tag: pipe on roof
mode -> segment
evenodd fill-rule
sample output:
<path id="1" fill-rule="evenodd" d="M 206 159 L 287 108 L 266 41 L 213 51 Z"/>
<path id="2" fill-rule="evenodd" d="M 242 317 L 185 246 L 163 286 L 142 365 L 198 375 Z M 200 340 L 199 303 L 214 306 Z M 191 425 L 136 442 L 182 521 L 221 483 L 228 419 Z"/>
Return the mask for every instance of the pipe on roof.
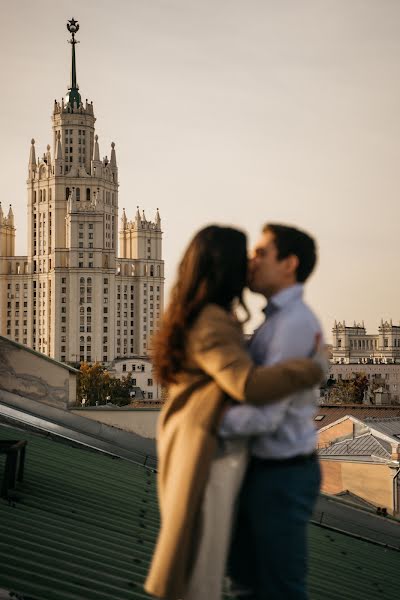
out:
<path id="1" fill-rule="evenodd" d="M 399 509 L 399 503 L 398 480 L 400 473 L 400 468 L 398 468 L 394 476 L 393 477 L 393 512 L 394 516 L 397 512 L 400 512 Z"/>

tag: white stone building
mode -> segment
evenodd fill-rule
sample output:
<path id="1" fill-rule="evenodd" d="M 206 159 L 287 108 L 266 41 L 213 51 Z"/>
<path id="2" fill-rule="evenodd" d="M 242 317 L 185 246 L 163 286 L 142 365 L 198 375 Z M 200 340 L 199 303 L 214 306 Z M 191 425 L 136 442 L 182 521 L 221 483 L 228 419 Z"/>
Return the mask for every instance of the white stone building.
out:
<path id="1" fill-rule="evenodd" d="M 335 321 L 333 329 L 333 340 L 330 376 L 336 380 L 341 379 L 345 380 L 354 377 L 355 373 L 364 373 L 371 382 L 367 400 L 373 403 L 400 403 L 400 325 L 394 325 L 392 321 L 381 321 L 377 334 L 367 334 L 364 323 L 355 323 L 351 326 Z"/>
<path id="2" fill-rule="evenodd" d="M 113 362 L 108 370 L 111 376 L 121 378 L 130 374 L 132 379 L 132 388 L 140 388 L 144 399 L 153 400 L 158 400 L 162 398 L 162 386 L 153 378 L 153 369 L 152 364 L 148 357 L 144 356 L 138 356 L 124 359 L 118 359 Z M 140 399 L 139 394 L 136 399 Z"/>
<path id="3" fill-rule="evenodd" d="M 346 326 L 345 322 L 335 322 L 332 332 L 333 336 L 332 358 L 332 362 L 336 364 L 364 363 L 367 364 L 391 364 L 400 363 L 400 325 L 394 325 L 392 321 L 381 321 L 377 334 L 367 334 L 364 323 L 358 323 L 354 322 L 353 326 Z"/>
<path id="4" fill-rule="evenodd" d="M 36 159 L 35 142 L 31 143 L 28 170 L 28 256 L 15 256 L 15 223 L 11 206 L 6 217 L 0 207 L 0 334 L 64 362 L 97 361 L 109 363 L 116 358 L 147 354 L 151 337 L 162 313 L 164 292 L 164 264 L 162 258 L 162 235 L 159 211 L 151 222 L 138 209 L 133 220 L 129 222 L 123 209 L 119 232 L 119 257 L 117 253 L 118 237 L 118 172 L 115 144 L 111 144 L 110 158 L 100 159 L 99 142 L 95 130 L 93 103 L 83 102 L 77 84 L 75 54 L 75 36 L 80 26 L 72 19 L 67 26 L 71 34 L 72 58 L 71 85 L 65 98 L 54 102 L 52 121 L 54 154 L 49 144 L 42 158 Z"/>

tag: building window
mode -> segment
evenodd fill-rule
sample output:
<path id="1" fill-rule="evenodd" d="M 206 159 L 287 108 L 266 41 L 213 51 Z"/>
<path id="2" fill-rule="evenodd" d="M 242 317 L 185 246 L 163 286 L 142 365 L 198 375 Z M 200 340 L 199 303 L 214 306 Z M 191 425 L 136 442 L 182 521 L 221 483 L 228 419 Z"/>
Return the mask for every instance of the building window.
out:
<path id="1" fill-rule="evenodd" d="M 153 381 L 150 377 L 147 381 L 147 385 L 150 386 L 154 385 L 153 384 Z"/>

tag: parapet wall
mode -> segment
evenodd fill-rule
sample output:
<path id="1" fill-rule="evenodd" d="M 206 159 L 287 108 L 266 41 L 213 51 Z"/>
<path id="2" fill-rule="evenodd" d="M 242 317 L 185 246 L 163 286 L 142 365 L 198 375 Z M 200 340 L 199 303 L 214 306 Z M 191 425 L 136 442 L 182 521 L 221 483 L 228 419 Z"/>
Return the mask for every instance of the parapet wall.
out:
<path id="1" fill-rule="evenodd" d="M 76 404 L 76 388 L 78 371 L 62 363 L 56 361 L 38 352 L 34 351 L 4 337 L 0 335 L 0 389 L 41 403 L 60 408 L 66 409 Z"/>

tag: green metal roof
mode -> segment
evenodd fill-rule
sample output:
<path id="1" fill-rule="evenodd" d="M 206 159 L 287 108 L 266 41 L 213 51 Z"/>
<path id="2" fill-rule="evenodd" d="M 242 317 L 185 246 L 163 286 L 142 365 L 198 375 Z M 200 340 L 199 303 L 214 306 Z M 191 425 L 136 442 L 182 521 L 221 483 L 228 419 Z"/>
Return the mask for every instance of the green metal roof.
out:
<path id="1" fill-rule="evenodd" d="M 17 591 L 26 598 L 41 600 L 129 600 L 148 598 L 142 588 L 159 524 L 155 488 L 155 474 L 141 466 L 57 441 L 38 434 L 0 426 L 0 439 L 28 439 L 24 481 L 20 486 L 15 504 L 0 500 L 0 588 Z M 311 600 L 364 600 L 378 597 L 382 600 L 398 599 L 398 570 L 400 563 L 400 553 L 327 529 L 312 525 L 310 529 L 310 553 L 311 559 L 310 586 Z M 0 456 L 0 475 L 3 470 L 4 456 Z"/>

